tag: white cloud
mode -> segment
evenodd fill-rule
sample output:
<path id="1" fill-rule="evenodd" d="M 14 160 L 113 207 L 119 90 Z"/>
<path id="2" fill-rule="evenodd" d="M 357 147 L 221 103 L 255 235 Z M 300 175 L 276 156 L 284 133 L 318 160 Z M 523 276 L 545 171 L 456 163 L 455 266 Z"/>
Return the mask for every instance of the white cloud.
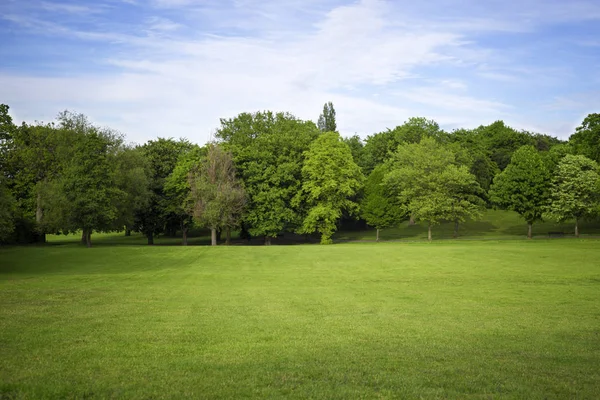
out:
<path id="1" fill-rule="evenodd" d="M 235 0 L 232 9 L 222 9 L 217 1 L 154 0 L 153 17 L 146 18 L 143 25 L 124 31 L 73 28 L 33 16 L 10 14 L 3 17 L 15 23 L 59 37 L 77 38 L 87 43 L 121 45 L 110 57 L 98 60 L 108 72 L 94 72 L 92 68 L 57 77 L 34 76 L 0 71 L 0 87 L 15 116 L 27 119 L 51 119 L 60 109 L 69 108 L 88 114 L 93 121 L 122 130 L 132 140 L 140 142 L 158 136 L 187 137 L 202 144 L 217 127 L 221 117 L 232 117 L 241 112 L 262 110 L 289 111 L 302 118 L 316 120 L 325 101 L 333 101 L 337 111 L 339 127 L 343 134 L 359 133 L 363 136 L 400 124 L 411 116 L 425 116 L 451 127 L 474 126 L 513 115 L 516 111 L 503 100 L 477 97 L 470 80 L 447 73 L 451 68 L 504 84 L 522 81 L 518 67 L 503 68 L 514 59 L 482 47 L 470 36 L 473 32 L 504 31 L 517 32 L 519 24 L 510 20 L 502 8 L 497 19 L 475 15 L 471 18 L 459 19 L 436 14 L 429 24 L 414 14 L 408 3 L 399 7 L 392 1 L 367 0 L 325 9 L 322 3 L 313 0 L 286 2 Z M 232 27 L 236 24 L 253 33 L 249 35 L 234 34 L 222 27 Z M 159 11 L 165 9 L 183 12 L 181 18 L 161 16 Z M 295 14 L 310 15 L 315 21 L 301 20 Z M 521 18 L 534 6 L 527 0 Z M 558 16 L 559 5 L 545 12 Z"/>

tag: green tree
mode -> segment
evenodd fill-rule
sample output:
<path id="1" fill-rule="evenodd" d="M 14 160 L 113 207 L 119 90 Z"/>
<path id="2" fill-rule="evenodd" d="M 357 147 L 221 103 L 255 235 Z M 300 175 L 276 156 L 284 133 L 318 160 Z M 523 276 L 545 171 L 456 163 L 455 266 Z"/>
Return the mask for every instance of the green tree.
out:
<path id="1" fill-rule="evenodd" d="M 155 140 L 150 140 L 139 148 L 149 166 L 149 184 L 150 194 L 145 206 L 136 211 L 134 229 L 142 233 L 146 236 L 149 245 L 154 244 L 154 236 L 169 231 L 172 235 L 180 223 L 179 215 L 172 213 L 167 205 L 169 201 L 164 190 L 165 181 L 174 169 L 180 156 L 190 150 L 193 144 L 184 139 L 177 140 L 171 139 L 159 138 Z"/>
<path id="2" fill-rule="evenodd" d="M 480 137 L 481 141 L 489 151 L 491 160 L 498 166 L 502 172 L 510 162 L 513 153 L 522 146 L 527 145 L 533 145 L 535 141 L 527 132 L 520 132 L 508 126 L 502 121 L 497 121 L 487 126 L 481 126 L 475 129 L 475 134 Z"/>
<path id="3" fill-rule="evenodd" d="M 468 166 L 471 173 L 475 176 L 477 181 L 486 194 L 488 192 L 494 178 L 500 171 L 497 165 L 491 158 L 491 152 L 486 146 L 486 144 L 481 135 L 474 130 L 458 129 L 452 132 L 449 136 L 450 141 L 454 144 L 458 145 L 466 151 L 466 159 L 464 165 Z"/>
<path id="4" fill-rule="evenodd" d="M 580 126 L 576 128 L 576 132 L 569 138 L 569 142 L 571 143 L 576 154 L 584 155 L 600 164 L 600 113 L 592 113 L 585 118 Z"/>
<path id="5" fill-rule="evenodd" d="M 118 200 L 118 216 L 115 222 L 115 230 L 120 230 L 125 228 L 125 235 L 129 236 L 135 224 L 135 219 L 136 211 L 147 207 L 150 196 L 149 166 L 139 147 L 126 146 L 122 146 L 118 151 L 115 158 L 115 165 L 116 170 L 115 179 L 115 185 L 124 193 Z"/>
<path id="6" fill-rule="evenodd" d="M 367 169 L 367 163 L 365 158 L 364 143 L 358 135 L 354 135 L 347 138 L 343 138 L 343 141 L 347 144 L 351 151 L 353 159 L 357 165 L 363 169 Z"/>
<path id="7" fill-rule="evenodd" d="M 16 203 L 9 190 L 4 183 L 4 179 L 0 176 L 0 243 L 9 240 L 12 235 L 14 228 L 14 224 Z"/>
<path id="8" fill-rule="evenodd" d="M 365 167 L 364 169 L 367 174 L 390 158 L 391 156 L 396 150 L 399 144 L 395 132 L 388 129 L 388 130 L 368 136 L 365 141 L 364 151 L 363 149 Z"/>
<path id="9" fill-rule="evenodd" d="M 324 105 L 322 114 L 319 117 L 317 126 L 321 132 L 337 132 L 336 117 L 336 113 L 332 102 L 329 102 Z"/>
<path id="10" fill-rule="evenodd" d="M 302 172 L 303 179 L 302 190 L 306 195 L 306 201 L 309 208 L 308 213 L 299 231 L 301 233 L 312 233 L 316 231 L 321 234 L 321 244 L 327 244 L 332 242 L 331 237 L 335 231 L 337 223 L 344 211 L 354 214 L 358 213 L 358 204 L 351 200 L 361 187 L 364 178 L 360 169 L 353 159 L 350 149 L 336 132 L 326 132 L 318 137 L 311 145 L 307 152 Z"/>
<path id="11" fill-rule="evenodd" d="M 389 165 L 383 164 L 376 167 L 369 175 L 365 183 L 364 196 L 360 202 L 361 217 L 365 219 L 368 225 L 376 228 L 376 240 L 379 241 L 379 236 L 380 230 L 394 225 L 400 222 L 405 216 L 402 211 L 402 205 L 398 203 L 397 198 L 390 193 L 388 189 L 384 184 L 384 178 L 389 169 Z"/>
<path id="12" fill-rule="evenodd" d="M 591 216 L 596 210 L 598 206 L 600 187 L 600 179 L 598 171 L 598 164 L 594 161 L 582 155 L 566 155 L 559 163 L 555 174 L 550 192 L 550 202 L 547 208 L 547 216 L 552 219 L 561 222 L 571 219 L 575 219 L 575 236 L 579 238 L 579 221 L 583 218 Z"/>
<path id="13" fill-rule="evenodd" d="M 469 172 L 467 167 L 458 163 L 456 155 L 451 148 L 437 141 L 431 137 L 425 137 L 418 143 L 410 143 L 399 146 L 392 160 L 392 167 L 390 171 L 384 178 L 384 183 L 397 198 L 405 213 L 411 215 L 415 220 L 426 222 L 428 226 L 428 239 L 432 241 L 432 227 L 442 221 L 452 221 L 459 222 L 469 218 L 475 219 L 479 216 L 482 205 L 482 201 L 478 196 L 481 190 L 473 174 Z"/>
<path id="14" fill-rule="evenodd" d="M 234 227 L 238 222 L 245 204 L 245 193 L 235 175 L 235 169 L 231 154 L 218 145 L 210 144 L 206 156 L 197 168 L 192 171 L 189 179 L 194 218 L 198 221 L 200 225 L 207 226 L 211 231 L 211 242 L 213 246 L 217 245 L 217 229 Z"/>
<path id="15" fill-rule="evenodd" d="M 15 129 L 11 116 L 9 114 L 9 107 L 4 104 L 0 104 L 0 242 L 8 240 L 12 234 L 14 229 L 14 223 L 16 207 L 16 203 L 11 192 L 6 184 L 6 182 L 11 175 L 9 161 L 13 133 Z"/>
<path id="16" fill-rule="evenodd" d="M 69 161 L 60 179 L 66 206 L 69 210 L 63 214 L 68 216 L 63 230 L 70 230 L 81 229 L 86 240 L 86 245 L 91 248 L 91 235 L 93 231 L 108 231 L 114 229 L 114 223 L 119 215 L 117 206 L 125 193 L 118 188 L 116 180 L 116 171 L 114 162 L 116 149 L 120 143 L 115 143 L 113 139 L 101 133 L 92 131 L 76 142 L 73 155 Z"/>
<path id="17" fill-rule="evenodd" d="M 403 143 L 407 144 L 414 143 L 419 143 L 423 138 L 428 137 L 440 142 L 445 142 L 447 139 L 447 135 L 434 120 L 429 120 L 423 117 L 411 117 L 403 124 L 396 127 L 392 131 L 395 136 L 395 141 L 400 144 Z"/>
<path id="18" fill-rule="evenodd" d="M 190 175 L 203 161 L 206 156 L 206 147 L 195 146 L 188 152 L 183 154 L 179 159 L 173 171 L 167 178 L 165 182 L 165 193 L 168 200 L 166 203 L 168 212 L 174 215 L 178 215 L 180 222 L 180 229 L 182 233 L 182 245 L 188 245 L 187 238 L 188 231 L 193 222 L 192 213 L 193 215 L 193 206 L 191 196 Z"/>
<path id="19" fill-rule="evenodd" d="M 511 161 L 504 171 L 496 176 L 490 190 L 490 196 L 492 201 L 499 206 L 516 212 L 524 218 L 528 225 L 528 239 L 532 238 L 532 226 L 534 222 L 542 220 L 544 209 L 548 201 L 550 178 L 548 170 L 538 151 L 530 144 L 519 148 L 512 156 Z"/>
<path id="20" fill-rule="evenodd" d="M 317 127 L 311 121 L 302 121 L 287 113 L 258 112 L 253 114 L 243 113 L 232 119 L 221 119 L 221 126 L 216 135 L 226 149 L 232 152 L 236 169 L 248 196 L 248 206 L 243 218 L 244 227 L 254 236 L 264 236 L 266 245 L 270 244 L 272 237 L 285 230 L 292 231 L 301 224 L 306 213 L 306 205 L 302 191 L 302 167 L 306 151 L 311 143 L 319 134 Z"/>

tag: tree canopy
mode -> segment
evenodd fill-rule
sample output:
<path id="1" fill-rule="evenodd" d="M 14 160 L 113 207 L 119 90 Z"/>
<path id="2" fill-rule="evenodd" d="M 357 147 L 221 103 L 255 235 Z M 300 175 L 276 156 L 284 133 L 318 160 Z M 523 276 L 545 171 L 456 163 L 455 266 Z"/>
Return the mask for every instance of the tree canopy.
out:
<path id="1" fill-rule="evenodd" d="M 550 175 L 542 158 L 536 149 L 530 144 L 519 148 L 512 156 L 510 163 L 503 172 L 496 176 L 490 191 L 490 196 L 493 202 L 499 206 L 516 212 L 524 218 L 528 225 L 528 238 L 532 238 L 532 223 L 542 220 L 545 207 L 548 201 L 550 182 Z"/>

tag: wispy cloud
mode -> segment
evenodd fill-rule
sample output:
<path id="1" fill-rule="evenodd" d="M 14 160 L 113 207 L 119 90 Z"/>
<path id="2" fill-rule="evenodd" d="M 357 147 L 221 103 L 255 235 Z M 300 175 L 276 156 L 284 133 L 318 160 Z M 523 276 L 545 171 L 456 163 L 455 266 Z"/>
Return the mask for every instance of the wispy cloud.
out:
<path id="1" fill-rule="evenodd" d="M 553 1 L 541 8 L 541 0 L 525 0 L 513 15 L 504 3 L 493 1 L 483 8 L 479 2 L 469 2 L 468 15 L 443 0 L 417 7 L 416 3 L 368 0 L 349 3 L 341 0 L 272 1 L 244 0 L 224 1 L 155 0 L 150 3 L 119 4 L 116 0 L 108 0 L 87 14 L 83 5 L 45 1 L 41 11 L 24 12 L 13 2 L 1 18 L 27 34 L 43 37 L 55 47 L 75 40 L 82 50 L 92 46 L 93 53 L 70 54 L 88 66 L 56 77 L 30 73 L 25 63 L 19 73 L 0 70 L 0 86 L 16 115 L 26 119 L 49 118 L 66 106 L 88 114 L 93 119 L 123 131 L 139 142 L 155 136 L 186 136 L 204 143 L 223 117 L 231 117 L 240 112 L 269 109 L 292 112 L 302 118 L 316 119 L 324 102 L 331 100 L 335 104 L 342 133 L 367 135 L 401 123 L 411 116 L 421 115 L 436 119 L 447 127 L 474 126 L 503 118 L 531 127 L 541 127 L 546 110 L 539 99 L 555 92 L 572 66 L 544 54 L 544 60 L 536 60 L 537 29 L 550 21 L 592 20 L 597 10 L 594 2 L 575 1 L 566 5 Z M 76 23 L 61 14 L 85 16 L 86 24 Z M 567 135 L 550 127 L 549 133 Z M 523 38 L 535 39 L 522 44 Z"/>

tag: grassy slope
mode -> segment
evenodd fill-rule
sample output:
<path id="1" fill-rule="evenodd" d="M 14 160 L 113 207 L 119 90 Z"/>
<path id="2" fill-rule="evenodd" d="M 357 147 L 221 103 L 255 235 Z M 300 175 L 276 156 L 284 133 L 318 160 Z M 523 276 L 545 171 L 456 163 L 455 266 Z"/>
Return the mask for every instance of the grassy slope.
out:
<path id="1" fill-rule="evenodd" d="M 459 227 L 459 238 L 476 239 L 486 238 L 493 239 L 518 239 L 525 238 L 527 234 L 527 224 L 517 213 L 498 210 L 487 210 L 479 221 L 468 221 Z M 406 221 L 399 226 L 380 231 L 380 240 L 427 240 L 427 224 L 409 226 Z M 548 232 L 563 232 L 567 235 L 574 235 L 574 222 L 562 223 L 544 222 L 533 224 L 533 236 L 548 238 Z M 339 240 L 375 240 L 376 236 L 375 230 L 365 230 L 367 231 L 340 232 L 334 237 Z M 454 223 L 444 223 L 433 227 L 433 239 L 448 239 L 453 237 Z M 580 225 L 580 232 L 582 237 L 589 236 L 600 236 L 600 221 L 582 221 Z"/>
<path id="2" fill-rule="evenodd" d="M 428 244 L 345 244 L 333 246 L 203 247 L 132 246 L 85 248 L 69 246 L 0 249 L 0 397 L 20 394 L 25 398 L 78 398 L 285 397 L 353 398 L 357 397 L 444 398 L 596 398 L 600 390 L 600 241 L 567 239 L 557 241 L 451 242 Z"/>

